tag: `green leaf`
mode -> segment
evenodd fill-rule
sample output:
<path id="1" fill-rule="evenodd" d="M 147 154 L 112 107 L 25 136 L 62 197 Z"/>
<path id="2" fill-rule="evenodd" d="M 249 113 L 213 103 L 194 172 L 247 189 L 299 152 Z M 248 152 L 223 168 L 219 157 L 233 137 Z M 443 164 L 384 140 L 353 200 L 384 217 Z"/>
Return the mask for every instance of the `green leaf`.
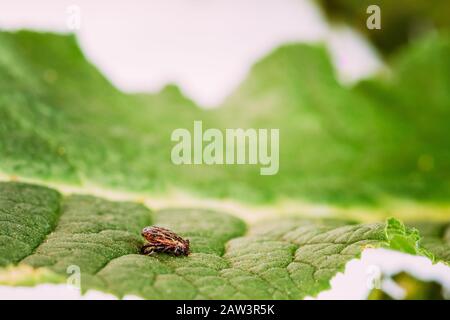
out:
<path id="1" fill-rule="evenodd" d="M 17 183 L 0 183 L 0 241 L 2 257 L 0 275 L 0 284 L 27 285 L 45 282 L 64 282 L 72 265 L 81 270 L 81 284 L 83 290 L 94 289 L 110 292 L 120 297 L 129 294 L 151 299 L 299 299 L 307 296 L 313 296 L 330 287 L 329 281 L 339 272 L 343 271 L 347 262 L 360 256 L 365 247 L 385 247 L 413 254 L 432 254 L 448 263 L 439 253 L 448 247 L 435 245 L 426 247 L 430 252 L 419 246 L 419 241 L 433 241 L 426 238 L 421 240 L 416 230 L 408 228 L 397 220 L 391 219 L 384 223 L 358 224 L 343 221 L 293 218 L 284 218 L 260 222 L 255 225 L 248 225 L 238 218 L 221 212 L 202 209 L 166 209 L 153 213 L 141 204 L 126 202 L 114 202 L 90 196 L 78 195 L 59 197 L 58 192 L 44 187 Z M 156 254 L 149 256 L 138 254 L 143 242 L 140 236 L 140 229 L 151 224 L 167 227 L 191 241 L 192 253 L 187 257 L 176 257 L 164 254 Z"/>
<path id="2" fill-rule="evenodd" d="M 31 254 L 35 249 L 55 227 L 60 211 L 60 197 L 59 193 L 53 190 L 42 187 L 36 187 L 31 185 L 10 183 L 0 183 L 0 191 L 0 266 L 6 265 L 12 263 L 17 263 L 27 256 Z"/>
<path id="3" fill-rule="evenodd" d="M 202 198 L 224 198 L 256 203 L 268 203 L 287 199 L 298 202 L 327 203 L 334 205 L 386 205 L 391 199 L 419 201 L 448 208 L 450 193 L 449 109 L 450 93 L 449 62 L 450 42 L 447 34 L 432 36 L 398 54 L 391 64 L 391 75 L 369 80 L 353 88 L 345 87 L 338 82 L 328 54 L 323 46 L 294 44 L 282 46 L 256 64 L 240 87 L 216 110 L 203 110 L 184 97 L 175 86 L 169 86 L 156 95 L 124 94 L 113 87 L 84 57 L 73 36 L 22 31 L 13 33 L 0 32 L 0 169 L 8 174 L 85 186 L 94 184 L 103 187 L 163 196 L 179 191 L 186 192 Z M 280 128 L 280 171 L 275 176 L 260 176 L 258 166 L 175 166 L 170 160 L 172 130 L 179 128 L 192 129 L 194 120 L 202 120 L 205 128 Z"/>
<path id="4" fill-rule="evenodd" d="M 135 294 L 145 298 L 183 299 L 208 298 L 296 299 L 314 295 L 328 288 L 330 280 L 367 247 L 384 247 L 449 263 L 448 202 L 450 198 L 450 136 L 449 125 L 450 77 L 449 66 L 450 40 L 447 34 L 434 36 L 412 45 L 393 59 L 390 74 L 367 80 L 352 87 L 344 87 L 335 79 L 333 67 L 324 47 L 309 45 L 285 45 L 257 63 L 239 88 L 216 110 L 203 110 L 184 97 L 177 87 L 171 85 L 154 95 L 122 93 L 112 86 L 83 56 L 74 37 L 22 31 L 0 34 L 0 169 L 4 173 L 53 183 L 60 182 L 90 193 L 90 186 L 123 190 L 151 202 L 154 197 L 168 197 L 181 190 L 202 199 L 217 198 L 265 204 L 286 200 L 293 205 L 289 211 L 303 212 L 303 203 L 339 205 L 339 220 L 291 218 L 282 209 L 270 219 L 254 224 L 216 210 L 176 208 L 152 212 L 145 205 L 129 202 L 114 202 L 89 195 L 63 195 L 46 187 L 16 183 L 0 183 L 0 284 L 27 285 L 50 282 L 65 283 L 71 266 L 80 267 L 82 290 L 97 289 L 117 295 Z M 177 128 L 191 128 L 194 120 L 203 120 L 205 128 L 279 128 L 281 133 L 280 172 L 273 176 L 260 176 L 258 166 L 174 166 L 169 158 L 172 145 L 169 135 Z M 187 257 L 176 257 L 160 254 L 145 256 L 139 254 L 143 241 L 139 231 L 146 225 L 164 225 L 190 240 L 193 253 Z M 431 217 L 447 221 L 407 224 L 395 219 L 370 223 L 356 223 L 363 221 L 377 221 L 376 216 L 369 216 L 369 205 L 376 205 L 380 215 L 415 217 L 431 210 Z M 359 217 L 357 222 L 347 221 L 344 217 Z M 244 206 L 242 210 L 260 210 Z"/>
<path id="5" fill-rule="evenodd" d="M 416 222 L 412 224 L 414 226 L 419 229 L 424 238 L 420 242 L 421 247 L 425 248 L 429 252 L 433 253 L 433 257 L 435 261 L 450 261 L 450 223 L 443 223 L 433 222 L 427 221 L 429 222 Z"/>

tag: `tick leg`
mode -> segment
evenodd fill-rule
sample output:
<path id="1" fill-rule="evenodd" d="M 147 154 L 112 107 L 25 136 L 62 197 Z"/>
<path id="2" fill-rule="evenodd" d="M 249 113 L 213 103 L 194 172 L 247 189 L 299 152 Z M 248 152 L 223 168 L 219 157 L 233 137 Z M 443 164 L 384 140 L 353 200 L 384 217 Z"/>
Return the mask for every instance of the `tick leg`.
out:
<path id="1" fill-rule="evenodd" d="M 140 252 L 143 253 L 144 253 L 145 249 L 149 247 L 151 245 L 149 244 L 144 244 L 141 248 Z"/>
<path id="2" fill-rule="evenodd" d="M 151 255 L 155 252 L 155 248 L 153 247 L 149 247 L 145 249 L 144 252 L 145 255 Z"/>
<path id="3" fill-rule="evenodd" d="M 141 253 L 144 254 L 149 255 L 154 252 L 155 248 L 153 245 L 149 244 L 145 244 L 141 249 Z"/>

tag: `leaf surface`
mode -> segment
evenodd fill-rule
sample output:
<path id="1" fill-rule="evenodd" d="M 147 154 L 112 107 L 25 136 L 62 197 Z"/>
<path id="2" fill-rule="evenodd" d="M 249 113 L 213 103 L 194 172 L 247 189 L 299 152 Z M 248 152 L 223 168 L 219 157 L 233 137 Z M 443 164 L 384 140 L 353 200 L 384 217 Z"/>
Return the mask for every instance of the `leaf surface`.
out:
<path id="1" fill-rule="evenodd" d="M 2 248 L 8 248 L 2 254 L 1 266 L 5 267 L 0 273 L 0 283 L 13 285 L 34 284 L 49 280 L 36 277 L 36 272 L 17 277 L 22 267 L 27 266 L 46 274 L 56 274 L 52 281 L 60 282 L 69 276 L 67 271 L 76 266 L 81 272 L 81 285 L 83 290 L 94 289 L 110 292 L 120 297 L 131 294 L 150 299 L 300 299 L 306 296 L 313 296 L 330 287 L 329 282 L 339 272 L 343 271 L 347 262 L 360 256 L 365 247 L 385 247 L 412 254 L 426 255 L 448 263 L 448 244 L 438 243 L 430 230 L 425 232 L 430 235 L 421 240 L 417 230 L 406 227 L 398 220 L 391 219 L 384 223 L 358 224 L 343 221 L 293 218 L 285 218 L 249 225 L 238 218 L 222 212 L 202 209 L 166 209 L 153 213 L 143 205 L 129 202 L 114 202 L 90 196 L 78 195 L 60 197 L 57 191 L 38 186 L 18 183 L 0 183 L 1 204 L 0 211 Z M 166 254 L 142 255 L 138 253 L 143 242 L 139 232 L 143 227 L 153 224 L 166 227 L 190 240 L 192 252 L 188 257 L 176 257 Z M 29 223 L 37 219 L 40 223 Z"/>

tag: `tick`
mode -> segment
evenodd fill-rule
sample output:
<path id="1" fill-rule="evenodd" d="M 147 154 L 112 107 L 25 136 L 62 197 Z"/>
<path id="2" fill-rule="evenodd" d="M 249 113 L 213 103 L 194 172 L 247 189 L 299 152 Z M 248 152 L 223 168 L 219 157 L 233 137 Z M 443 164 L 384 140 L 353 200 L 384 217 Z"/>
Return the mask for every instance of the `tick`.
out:
<path id="1" fill-rule="evenodd" d="M 147 241 L 141 249 L 141 253 L 146 255 L 150 255 L 155 252 L 168 253 L 177 256 L 183 255 L 188 256 L 190 252 L 190 245 L 189 241 L 182 238 L 175 233 L 165 228 L 154 226 L 148 226 L 143 229 L 141 233 L 142 235 Z"/>

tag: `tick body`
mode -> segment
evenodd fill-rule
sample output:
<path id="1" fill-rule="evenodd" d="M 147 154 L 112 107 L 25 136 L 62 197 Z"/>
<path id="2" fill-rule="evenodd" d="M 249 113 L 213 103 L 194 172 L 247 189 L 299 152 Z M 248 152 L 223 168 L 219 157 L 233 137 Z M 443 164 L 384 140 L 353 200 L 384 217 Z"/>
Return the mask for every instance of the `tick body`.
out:
<path id="1" fill-rule="evenodd" d="M 160 227 L 154 226 L 144 227 L 141 234 L 147 241 L 143 246 L 141 250 L 142 254 L 150 255 L 153 253 L 158 252 L 172 254 L 176 256 L 185 255 L 185 256 L 189 255 L 190 251 L 190 247 L 189 240 L 185 240 L 179 236 L 175 233 L 167 229 Z"/>

